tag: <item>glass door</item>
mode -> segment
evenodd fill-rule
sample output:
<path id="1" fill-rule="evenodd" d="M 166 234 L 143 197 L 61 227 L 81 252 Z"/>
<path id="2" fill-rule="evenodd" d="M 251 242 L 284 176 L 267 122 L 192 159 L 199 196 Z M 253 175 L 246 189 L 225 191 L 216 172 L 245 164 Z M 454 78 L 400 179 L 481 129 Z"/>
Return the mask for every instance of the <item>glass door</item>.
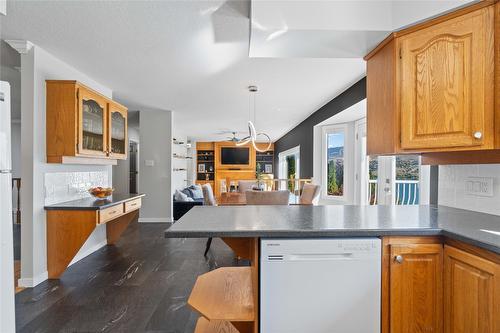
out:
<path id="1" fill-rule="evenodd" d="M 109 103 L 109 116 L 108 131 L 109 139 L 108 144 L 110 148 L 109 155 L 114 158 L 123 159 L 127 159 L 127 109 L 119 105 L 114 103 Z"/>
<path id="2" fill-rule="evenodd" d="M 99 156 L 106 156 L 107 146 L 105 133 L 106 123 L 106 104 L 104 100 L 87 90 L 80 88 L 79 91 L 79 131 L 78 152 L 79 154 Z"/>

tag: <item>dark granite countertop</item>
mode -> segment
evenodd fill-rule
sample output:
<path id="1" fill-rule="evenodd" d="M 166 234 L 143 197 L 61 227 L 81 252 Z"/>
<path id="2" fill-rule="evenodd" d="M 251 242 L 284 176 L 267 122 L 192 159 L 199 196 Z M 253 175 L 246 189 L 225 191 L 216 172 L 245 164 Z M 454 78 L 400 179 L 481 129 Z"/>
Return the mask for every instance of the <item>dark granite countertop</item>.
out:
<path id="1" fill-rule="evenodd" d="M 165 232 L 165 238 L 199 237 L 282 237 L 299 238 L 322 237 L 357 237 L 394 235 L 407 236 L 442 235 L 500 253 L 500 216 L 493 215 L 442 206 L 344 206 L 340 205 L 320 206 L 298 206 L 196 206 Z"/>
<path id="2" fill-rule="evenodd" d="M 117 205 L 126 201 L 145 196 L 145 194 L 114 194 L 108 199 L 100 200 L 93 197 L 84 198 L 50 205 L 44 207 L 45 210 L 98 210 L 106 208 Z"/>

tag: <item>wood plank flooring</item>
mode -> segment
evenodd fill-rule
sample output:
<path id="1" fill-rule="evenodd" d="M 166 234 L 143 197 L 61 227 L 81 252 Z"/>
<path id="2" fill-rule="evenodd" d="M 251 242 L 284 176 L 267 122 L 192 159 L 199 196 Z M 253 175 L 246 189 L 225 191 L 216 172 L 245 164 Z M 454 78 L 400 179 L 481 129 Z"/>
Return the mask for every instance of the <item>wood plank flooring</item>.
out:
<path id="1" fill-rule="evenodd" d="M 162 232 L 170 225 L 163 223 L 132 223 L 115 246 L 107 246 L 69 267 L 60 280 L 49 280 L 33 288 L 26 289 L 16 295 L 16 323 L 18 332 L 54 333 L 59 332 L 109 332 L 192 333 L 199 315 L 187 306 L 187 299 L 197 276 L 213 269 L 226 266 L 246 266 L 248 262 L 236 260 L 232 251 L 219 239 L 215 239 L 207 259 L 203 257 L 206 239 L 165 239 Z"/>

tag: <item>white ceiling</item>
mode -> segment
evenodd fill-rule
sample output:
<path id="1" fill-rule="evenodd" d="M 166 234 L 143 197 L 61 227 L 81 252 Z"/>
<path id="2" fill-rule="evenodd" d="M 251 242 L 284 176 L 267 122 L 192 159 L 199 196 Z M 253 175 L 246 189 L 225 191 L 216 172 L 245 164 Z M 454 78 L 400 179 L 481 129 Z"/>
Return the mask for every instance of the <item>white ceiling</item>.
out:
<path id="1" fill-rule="evenodd" d="M 296 54 L 281 52 L 281 58 L 269 58 L 262 54 L 257 58 L 249 58 L 250 23 L 249 18 L 249 1 L 7 1 L 7 17 L 2 17 L 2 39 L 26 39 L 45 49 L 113 90 L 115 98 L 132 109 L 161 109 L 174 111 L 174 127 L 177 132 L 203 139 L 222 139 L 228 135 L 216 133 L 227 130 L 245 131 L 249 102 L 246 87 L 251 84 L 259 85 L 257 99 L 257 128 L 270 134 L 275 140 L 334 97 L 365 75 L 365 62 L 359 58 L 320 58 L 312 51 L 298 59 Z M 368 31 L 365 44 L 381 38 L 382 34 Z M 302 38 L 304 48 L 316 49 L 323 39 L 319 38 L 315 45 L 307 45 Z M 282 7 L 295 1 L 275 1 Z M 258 6 L 264 1 L 255 1 L 251 6 Z M 319 25 L 316 30 L 326 30 Z"/>

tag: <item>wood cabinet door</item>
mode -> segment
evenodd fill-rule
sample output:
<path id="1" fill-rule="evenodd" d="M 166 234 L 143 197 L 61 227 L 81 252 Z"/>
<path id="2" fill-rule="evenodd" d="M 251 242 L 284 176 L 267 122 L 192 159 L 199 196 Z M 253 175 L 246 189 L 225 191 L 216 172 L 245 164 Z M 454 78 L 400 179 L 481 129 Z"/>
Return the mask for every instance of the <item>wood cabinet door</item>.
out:
<path id="1" fill-rule="evenodd" d="M 493 148 L 494 140 L 494 84 L 494 35 L 493 31 L 494 23 L 493 7 L 491 6 L 403 36 L 398 40 L 399 60 L 398 65 L 400 110 L 401 114 L 401 149 L 428 149 L 461 147 L 470 149 L 481 148 Z"/>
<path id="2" fill-rule="evenodd" d="M 126 159 L 129 146 L 127 132 L 128 132 L 127 119 L 127 109 L 124 108 L 114 103 L 108 103 L 108 154 L 111 158 L 116 159 Z"/>
<path id="3" fill-rule="evenodd" d="M 390 332 L 395 333 L 432 332 L 442 332 L 443 299 L 442 284 L 442 269 L 443 248 L 442 244 L 409 244 L 399 245 L 391 245 L 390 282 Z"/>
<path id="4" fill-rule="evenodd" d="M 103 157 L 107 155 L 108 146 L 107 139 L 107 104 L 104 99 L 91 91 L 79 86 L 78 91 L 78 154 L 85 155 Z"/>
<path id="5" fill-rule="evenodd" d="M 445 246 L 444 267 L 445 265 L 444 290 L 445 333 L 500 333 L 500 265 L 450 246 Z"/>

